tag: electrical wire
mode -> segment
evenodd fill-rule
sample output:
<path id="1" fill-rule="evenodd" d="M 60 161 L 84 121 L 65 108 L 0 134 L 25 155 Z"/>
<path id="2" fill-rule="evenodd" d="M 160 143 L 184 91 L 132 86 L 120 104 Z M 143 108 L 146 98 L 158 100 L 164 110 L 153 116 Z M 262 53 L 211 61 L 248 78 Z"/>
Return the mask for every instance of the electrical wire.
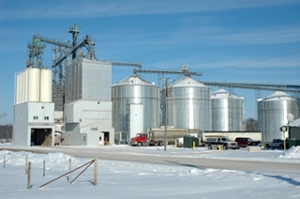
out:
<path id="1" fill-rule="evenodd" d="M 13 36 L 25 27 L 31 23 L 39 17 L 44 13 L 50 8 L 58 1 L 56 0 L 54 0 L 52 4 L 51 4 L 43 10 L 37 15 L 35 16 L 30 20 L 25 23 L 19 28 L 14 32 L 2 40 L 1 39 L 0 44 L 7 40 Z"/>
<path id="2" fill-rule="evenodd" d="M 21 56 L 23 57 L 20 57 L 17 59 L 13 61 L 6 64 L 4 64 L 1 66 L 0 67 L 0 68 L 4 68 L 10 65 L 15 63 L 24 59 L 26 60 L 26 56 Z"/>
<path id="3" fill-rule="evenodd" d="M 88 26 L 98 20 L 108 15 L 114 11 L 127 4 L 132 0 L 128 0 L 123 3 L 113 8 L 100 16 L 92 20 L 88 23 L 83 26 L 82 27 L 84 28 Z"/>
<path id="4" fill-rule="evenodd" d="M 86 28 L 87 27 L 96 21 L 108 15 L 114 11 L 127 4 L 131 1 L 133 0 L 128 0 L 120 4 L 108 11 L 92 20 L 87 23 L 84 24 L 80 26 L 80 29 Z M 61 40 L 68 38 L 67 37 L 69 36 L 64 36 L 62 37 L 58 38 Z"/>

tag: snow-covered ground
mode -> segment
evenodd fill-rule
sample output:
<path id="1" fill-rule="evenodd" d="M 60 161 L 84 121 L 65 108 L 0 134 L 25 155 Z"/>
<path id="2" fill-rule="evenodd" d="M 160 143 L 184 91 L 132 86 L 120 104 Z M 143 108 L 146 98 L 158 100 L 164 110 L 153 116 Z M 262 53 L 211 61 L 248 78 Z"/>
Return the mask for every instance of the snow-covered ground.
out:
<path id="1" fill-rule="evenodd" d="M 94 170 L 93 165 L 85 171 L 73 184 L 68 184 L 67 177 L 62 178 L 40 189 L 39 186 L 67 172 L 68 172 L 69 160 L 71 157 L 73 169 L 91 160 L 86 158 L 79 158 L 70 156 L 63 153 L 57 153 L 53 148 L 53 153 L 45 154 L 39 154 L 21 151 L 22 152 L 13 152 L 9 150 L 0 150 L 0 198 L 10 199 L 29 198 L 49 199 L 56 198 L 151 198 L 159 197 L 166 198 L 207 198 L 211 199 L 218 198 L 300 198 L 300 172 L 291 174 L 255 172 L 215 169 L 205 169 L 175 166 L 169 166 L 150 164 L 103 160 L 98 160 L 98 186 L 93 186 Z M 167 153 L 168 157 L 170 155 L 186 157 L 201 157 L 219 159 L 239 159 L 254 161 L 259 161 L 300 162 L 300 147 L 294 147 L 285 152 L 278 150 L 274 150 L 258 152 L 248 152 L 244 150 L 233 151 L 233 150 L 219 152 L 197 148 L 195 152 L 190 149 L 176 149 L 169 147 Z M 135 147 L 119 146 L 112 146 L 104 149 L 113 153 L 121 153 L 126 149 L 128 153 L 140 155 L 144 154 L 161 156 L 166 155 L 162 148 L 148 147 L 139 148 Z M 25 174 L 25 158 L 26 154 L 32 165 L 31 189 L 27 189 L 27 177 Z M 45 159 L 46 165 L 45 177 L 43 177 L 43 159 Z M 72 179 L 83 170 L 81 169 L 72 174 Z M 66 150 L 71 150 L 75 148 L 66 148 Z M 5 169 L 4 166 L 4 155 L 5 157 Z"/>

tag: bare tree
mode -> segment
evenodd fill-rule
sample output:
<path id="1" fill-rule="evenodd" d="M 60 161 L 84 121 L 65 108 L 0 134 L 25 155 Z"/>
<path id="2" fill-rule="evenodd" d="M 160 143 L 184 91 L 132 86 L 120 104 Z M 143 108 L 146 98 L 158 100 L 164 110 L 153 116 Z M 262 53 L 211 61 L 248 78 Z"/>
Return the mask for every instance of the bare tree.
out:
<path id="1" fill-rule="evenodd" d="M 253 118 L 248 118 L 246 121 L 246 131 L 258 131 L 258 121 Z"/>
<path id="2" fill-rule="evenodd" d="M 0 114 L 0 118 L 4 118 L 7 114 L 8 113 L 2 113 L 4 114 Z"/>

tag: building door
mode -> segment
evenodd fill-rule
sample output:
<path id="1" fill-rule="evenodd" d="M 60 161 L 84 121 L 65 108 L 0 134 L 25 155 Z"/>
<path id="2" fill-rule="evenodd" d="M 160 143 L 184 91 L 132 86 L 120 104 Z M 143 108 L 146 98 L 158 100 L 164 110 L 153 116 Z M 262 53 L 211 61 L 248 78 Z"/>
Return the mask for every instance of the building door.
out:
<path id="1" fill-rule="evenodd" d="M 104 144 L 107 145 L 108 145 L 110 140 L 109 139 L 109 132 L 103 132 L 104 134 Z"/>
<path id="2" fill-rule="evenodd" d="M 42 129 L 32 128 L 31 131 L 31 146 L 52 146 L 52 129 Z"/>

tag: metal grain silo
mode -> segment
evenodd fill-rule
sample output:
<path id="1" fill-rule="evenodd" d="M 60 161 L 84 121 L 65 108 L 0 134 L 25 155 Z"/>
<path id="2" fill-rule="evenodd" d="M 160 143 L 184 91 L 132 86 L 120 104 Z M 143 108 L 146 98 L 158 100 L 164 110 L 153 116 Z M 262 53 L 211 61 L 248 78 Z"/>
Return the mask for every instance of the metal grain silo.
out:
<path id="1" fill-rule="evenodd" d="M 294 118 L 298 118 L 298 107 L 297 103 L 298 103 L 296 99 L 283 92 L 276 92 L 263 99 L 258 100 L 258 117 L 260 130 L 262 131 L 262 138 L 263 142 L 272 142 L 273 139 L 283 139 L 283 134 L 280 130 L 280 127 L 288 123 L 288 115 L 293 114 Z"/>
<path id="2" fill-rule="evenodd" d="M 142 104 L 143 108 L 140 107 L 139 110 L 143 110 L 144 126 L 142 131 L 146 133 L 148 128 L 155 128 L 159 127 L 160 121 L 160 90 L 157 86 L 135 74 L 131 76 L 112 86 L 112 121 L 116 136 L 115 137 L 121 139 L 115 143 L 127 143 L 130 137 L 132 137 L 135 135 L 129 135 L 130 129 L 130 125 L 135 123 L 139 126 L 139 117 L 130 117 L 130 112 L 135 112 L 138 110 L 130 110 L 130 108 L 135 107 L 139 107 L 138 104 Z M 130 121 L 132 120 L 136 120 L 136 122 Z"/>
<path id="3" fill-rule="evenodd" d="M 244 97 L 238 97 L 229 93 L 229 92 L 223 89 L 219 89 L 215 91 L 214 91 L 211 96 L 212 110 L 212 130 L 215 131 L 244 131 L 243 124 L 244 101 Z"/>
<path id="4" fill-rule="evenodd" d="M 172 84 L 169 87 L 168 98 L 167 102 L 168 102 L 168 126 L 174 126 L 174 128 L 185 129 L 196 129 L 209 131 L 212 129 L 211 116 L 211 96 L 210 89 L 203 84 L 195 80 L 188 76 L 187 76 Z"/>

